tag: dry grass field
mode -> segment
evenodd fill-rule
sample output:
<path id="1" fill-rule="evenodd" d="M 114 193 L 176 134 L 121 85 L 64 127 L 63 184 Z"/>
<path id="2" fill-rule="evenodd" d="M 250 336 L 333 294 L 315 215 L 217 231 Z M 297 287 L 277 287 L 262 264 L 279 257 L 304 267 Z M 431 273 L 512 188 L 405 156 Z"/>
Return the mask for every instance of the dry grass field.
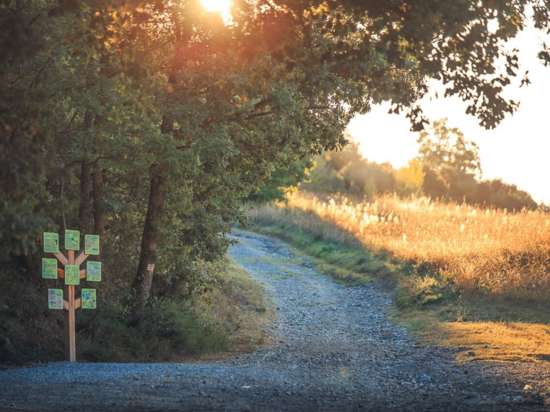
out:
<path id="1" fill-rule="evenodd" d="M 394 262 L 402 262 L 406 272 L 394 274 L 397 279 L 397 302 L 401 309 L 398 317 L 420 334 L 424 334 L 438 343 L 462 348 L 460 359 L 547 361 L 550 357 L 550 230 L 550 214 L 542 211 L 524 211 L 512 213 L 501 210 L 476 208 L 471 206 L 436 202 L 426 198 L 401 199 L 391 196 L 380 197 L 370 202 L 358 202 L 342 196 L 323 198 L 307 193 L 298 192 L 289 195 L 286 203 L 257 208 L 250 212 L 250 221 L 260 226 L 286 225 L 284 230 L 294 227 L 312 236 L 310 241 L 317 239 L 351 245 L 357 241 L 367 252 Z"/>
<path id="2" fill-rule="evenodd" d="M 466 205 L 436 203 L 426 198 L 416 198 L 404 200 L 389 196 L 379 198 L 371 202 L 354 202 L 344 196 L 323 200 L 308 194 L 296 193 L 289 196 L 287 207 L 314 213 L 322 219 L 351 234 L 371 250 L 388 252 L 398 259 L 425 266 L 449 281 L 462 292 L 476 292 L 519 299 L 544 301 L 550 298 L 550 214 L 539 211 L 524 211 L 514 214 L 501 210 L 476 208 Z"/>

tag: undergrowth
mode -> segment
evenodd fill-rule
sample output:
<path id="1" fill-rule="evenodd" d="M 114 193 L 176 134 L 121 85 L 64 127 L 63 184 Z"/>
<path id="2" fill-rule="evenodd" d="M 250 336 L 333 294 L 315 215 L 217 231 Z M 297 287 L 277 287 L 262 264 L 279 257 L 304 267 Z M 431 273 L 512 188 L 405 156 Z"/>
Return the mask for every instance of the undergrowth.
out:
<path id="1" fill-rule="evenodd" d="M 137 326 L 130 326 L 126 319 L 127 310 L 123 299 L 111 301 L 98 294 L 98 310 L 81 310 L 77 312 L 77 357 L 81 361 L 166 361 L 190 358 L 220 356 L 227 352 L 251 350 L 266 341 L 265 325 L 270 321 L 272 311 L 265 299 L 263 288 L 251 279 L 248 273 L 227 258 L 210 268 L 213 274 L 208 287 L 202 292 L 190 297 L 172 296 L 150 300 L 143 321 Z M 0 350 L 0 364 L 19 364 L 38 360 L 43 361 L 64 360 L 64 311 L 47 310 L 46 286 L 32 282 L 29 277 L 15 271 L 4 270 L 0 278 L 7 276 L 18 277 L 18 282 L 2 282 L 16 287 L 7 287 L 0 291 Z"/>

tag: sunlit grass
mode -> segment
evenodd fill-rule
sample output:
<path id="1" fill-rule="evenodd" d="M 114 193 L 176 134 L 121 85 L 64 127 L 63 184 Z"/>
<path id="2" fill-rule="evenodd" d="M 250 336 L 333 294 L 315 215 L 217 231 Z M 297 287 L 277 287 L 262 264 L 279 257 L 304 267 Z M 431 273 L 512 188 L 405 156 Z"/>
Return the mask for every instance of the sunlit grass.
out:
<path id="1" fill-rule="evenodd" d="M 512 214 L 503 210 L 482 209 L 466 205 L 436 203 L 426 198 L 403 200 L 390 196 L 382 197 L 370 202 L 355 202 L 345 197 L 336 197 L 324 200 L 310 194 L 296 193 L 289 196 L 287 204 L 278 206 L 297 209 L 313 213 L 352 235 L 370 249 L 376 252 L 384 251 L 401 260 L 408 261 L 437 273 L 450 282 L 461 292 L 475 292 L 524 299 L 546 300 L 550 295 L 550 215 L 541 211 L 528 211 Z"/>
<path id="2" fill-rule="evenodd" d="M 446 336 L 445 341 L 448 345 L 458 347 L 468 347 L 469 351 L 462 351 L 459 355 L 459 359 L 466 360 L 472 360 L 515 361 L 519 360 L 540 361 L 550 361 L 550 326 L 541 324 L 525 323 L 472 322 L 447 322 L 440 325 Z"/>
<path id="3" fill-rule="evenodd" d="M 422 338 L 423 341 L 442 346 L 458 349 L 455 356 L 459 362 L 477 361 L 508 362 L 522 362 L 535 363 L 548 362 L 550 358 L 550 327 L 547 323 L 527 322 L 466 321 L 442 321 L 435 310 L 412 310 L 398 313 L 396 319 L 400 322 L 405 324 L 413 333 Z"/>

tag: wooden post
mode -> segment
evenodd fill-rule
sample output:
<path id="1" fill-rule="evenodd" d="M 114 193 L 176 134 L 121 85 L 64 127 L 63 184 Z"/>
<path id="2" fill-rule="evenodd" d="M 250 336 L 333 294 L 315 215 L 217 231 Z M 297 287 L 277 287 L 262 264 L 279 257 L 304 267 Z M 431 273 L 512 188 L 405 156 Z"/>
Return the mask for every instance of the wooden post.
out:
<path id="1" fill-rule="evenodd" d="M 66 351 L 67 359 L 71 362 L 76 362 L 76 334 L 75 327 L 76 323 L 75 286 L 73 285 L 68 285 L 66 288 L 67 293 L 68 305 L 66 319 L 66 327 L 67 331 L 66 342 Z M 75 264 L 75 252 L 72 250 L 68 250 L 68 264 Z"/>
<path id="2" fill-rule="evenodd" d="M 70 362 L 76 362 L 76 309 L 96 309 L 96 289 L 82 288 L 80 297 L 76 298 L 76 285 L 80 284 L 80 280 L 84 279 L 91 282 L 101 282 L 101 261 L 88 262 L 85 269 L 80 269 L 80 265 L 85 262 L 90 255 L 99 255 L 99 235 L 85 234 L 85 249 L 76 257 L 76 251 L 80 251 L 80 231 L 65 229 L 65 248 L 67 252 L 67 258 L 59 249 L 59 234 L 51 232 L 44 232 L 43 245 L 44 252 L 53 254 L 64 267 L 58 268 L 56 260 L 49 258 L 42 258 L 42 277 L 46 279 L 56 279 L 60 278 L 65 280 L 64 294 L 62 289 L 48 289 L 48 308 L 53 309 L 64 309 L 66 313 L 65 328 L 65 358 Z"/>

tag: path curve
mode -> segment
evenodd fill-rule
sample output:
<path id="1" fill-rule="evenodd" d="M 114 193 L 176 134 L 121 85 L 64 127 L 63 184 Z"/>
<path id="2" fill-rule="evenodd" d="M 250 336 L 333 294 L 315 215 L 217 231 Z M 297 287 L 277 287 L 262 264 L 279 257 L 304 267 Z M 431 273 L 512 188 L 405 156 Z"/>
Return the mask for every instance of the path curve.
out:
<path id="1" fill-rule="evenodd" d="M 295 254 L 289 246 L 277 239 L 238 230 L 232 236 L 237 243 L 230 248 L 230 255 L 264 286 L 276 307 L 277 319 L 271 329 L 274 345 L 229 360 L 217 362 L 137 364 L 93 363 L 70 364 L 64 362 L 0 371 L 0 410 L 76 410 L 80 411 L 133 410 L 183 411 L 222 410 L 249 411 L 292 410 L 322 410 L 477 411 L 538 410 L 521 396 L 519 383 L 498 381 L 498 366 L 474 363 L 463 366 L 456 365 L 452 351 L 418 345 L 403 328 L 395 325 L 386 317 L 392 303 L 391 294 L 374 282 L 361 286 L 346 286 L 318 273 L 307 259 Z"/>

